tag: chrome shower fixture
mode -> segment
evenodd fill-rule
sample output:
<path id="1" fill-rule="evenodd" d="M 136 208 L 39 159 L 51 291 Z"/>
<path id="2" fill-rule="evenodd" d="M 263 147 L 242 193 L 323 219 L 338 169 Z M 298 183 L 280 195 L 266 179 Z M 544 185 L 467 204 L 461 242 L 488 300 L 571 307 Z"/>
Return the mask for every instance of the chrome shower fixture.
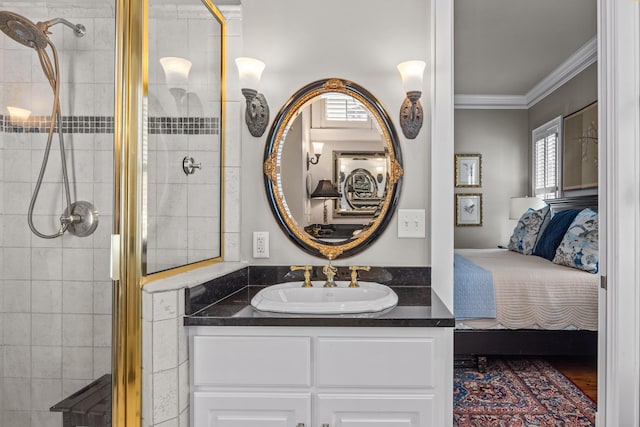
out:
<path id="1" fill-rule="evenodd" d="M 44 73 L 49 81 L 54 96 L 47 142 L 38 178 L 31 199 L 27 215 L 29 227 L 34 234 L 41 238 L 50 239 L 61 236 L 67 231 L 75 236 L 82 237 L 92 234 L 98 226 L 98 212 L 91 203 L 83 201 L 72 202 L 71 198 L 62 127 L 62 115 L 60 109 L 60 74 L 58 56 L 55 46 L 48 36 L 50 27 L 60 23 L 73 29 L 76 36 L 81 37 L 86 33 L 86 28 L 82 24 L 75 25 L 62 18 L 57 18 L 36 24 L 21 15 L 7 11 L 0 11 L 0 30 L 17 42 L 23 45 L 36 50 Z M 33 222 L 33 215 L 34 209 L 42 183 L 50 153 L 53 136 L 56 130 L 56 122 L 59 138 L 62 174 L 67 207 L 60 217 L 60 229 L 55 234 L 44 234 L 37 230 Z M 51 49 L 53 56 L 53 63 L 46 50 L 47 46 Z"/>

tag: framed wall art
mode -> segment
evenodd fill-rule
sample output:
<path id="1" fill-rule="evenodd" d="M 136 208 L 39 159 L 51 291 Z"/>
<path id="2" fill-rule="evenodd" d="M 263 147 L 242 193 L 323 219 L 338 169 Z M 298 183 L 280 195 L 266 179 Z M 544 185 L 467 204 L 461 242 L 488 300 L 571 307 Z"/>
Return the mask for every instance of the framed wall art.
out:
<path id="1" fill-rule="evenodd" d="M 461 188 L 466 187 L 481 187 L 481 181 L 482 163 L 481 154 L 455 154 L 455 187 Z"/>
<path id="2" fill-rule="evenodd" d="M 456 226 L 482 226 L 482 194 L 478 193 L 473 193 L 471 194 L 455 194 L 455 208 Z"/>
<path id="3" fill-rule="evenodd" d="M 564 191 L 580 190 L 598 187 L 598 113 L 597 102 L 595 102 L 563 119 L 563 144 L 562 167 L 562 185 Z"/>

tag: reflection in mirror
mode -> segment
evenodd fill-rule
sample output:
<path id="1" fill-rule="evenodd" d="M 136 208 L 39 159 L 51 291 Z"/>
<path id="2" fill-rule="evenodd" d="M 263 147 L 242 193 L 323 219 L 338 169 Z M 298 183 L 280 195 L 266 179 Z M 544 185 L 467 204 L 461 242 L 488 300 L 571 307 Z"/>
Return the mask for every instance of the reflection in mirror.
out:
<path id="1" fill-rule="evenodd" d="M 384 152 L 362 151 L 358 152 L 334 152 L 334 179 L 338 186 L 341 197 L 335 202 L 335 216 L 357 216 L 372 217 L 385 197 L 388 181 L 386 156 Z"/>
<path id="2" fill-rule="evenodd" d="M 146 275 L 165 271 L 173 273 L 193 264 L 222 260 L 222 150 L 223 96 L 224 18 L 209 0 L 185 0 L 170 9 L 161 0 L 149 0 L 148 71 L 148 121 L 147 132 L 144 136 L 143 213 L 143 271 Z"/>
<path id="3" fill-rule="evenodd" d="M 374 240 L 391 218 L 398 197 L 402 173 L 401 156 L 395 131 L 386 113 L 372 95 L 353 83 L 334 78 L 313 83 L 300 90 L 279 113 L 270 132 L 265 153 L 265 183 L 274 214 L 289 237 L 302 248 L 315 255 L 331 259 L 356 253 Z"/>

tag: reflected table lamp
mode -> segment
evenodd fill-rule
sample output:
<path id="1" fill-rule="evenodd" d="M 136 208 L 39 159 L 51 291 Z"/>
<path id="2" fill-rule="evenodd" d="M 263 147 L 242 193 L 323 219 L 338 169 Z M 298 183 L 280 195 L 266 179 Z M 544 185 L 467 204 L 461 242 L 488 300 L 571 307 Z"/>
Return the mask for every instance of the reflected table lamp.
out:
<path id="1" fill-rule="evenodd" d="M 323 224 L 328 224 L 328 212 L 326 202 L 330 199 L 336 199 L 340 198 L 340 194 L 330 180 L 320 180 L 316 188 L 313 192 L 310 197 L 313 199 L 323 199 Z"/>

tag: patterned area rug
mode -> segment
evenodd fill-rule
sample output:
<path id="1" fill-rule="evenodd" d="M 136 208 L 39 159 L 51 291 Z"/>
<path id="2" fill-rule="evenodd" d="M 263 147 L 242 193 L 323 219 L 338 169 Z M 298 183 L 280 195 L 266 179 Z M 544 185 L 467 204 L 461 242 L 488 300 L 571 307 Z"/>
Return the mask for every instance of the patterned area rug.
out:
<path id="1" fill-rule="evenodd" d="M 529 359 L 490 359 L 486 372 L 480 373 L 473 368 L 455 368 L 454 379 L 454 427 L 473 427 L 568 426 L 595 426 L 596 404 L 592 401 L 576 386 L 562 374 L 545 361 Z"/>

